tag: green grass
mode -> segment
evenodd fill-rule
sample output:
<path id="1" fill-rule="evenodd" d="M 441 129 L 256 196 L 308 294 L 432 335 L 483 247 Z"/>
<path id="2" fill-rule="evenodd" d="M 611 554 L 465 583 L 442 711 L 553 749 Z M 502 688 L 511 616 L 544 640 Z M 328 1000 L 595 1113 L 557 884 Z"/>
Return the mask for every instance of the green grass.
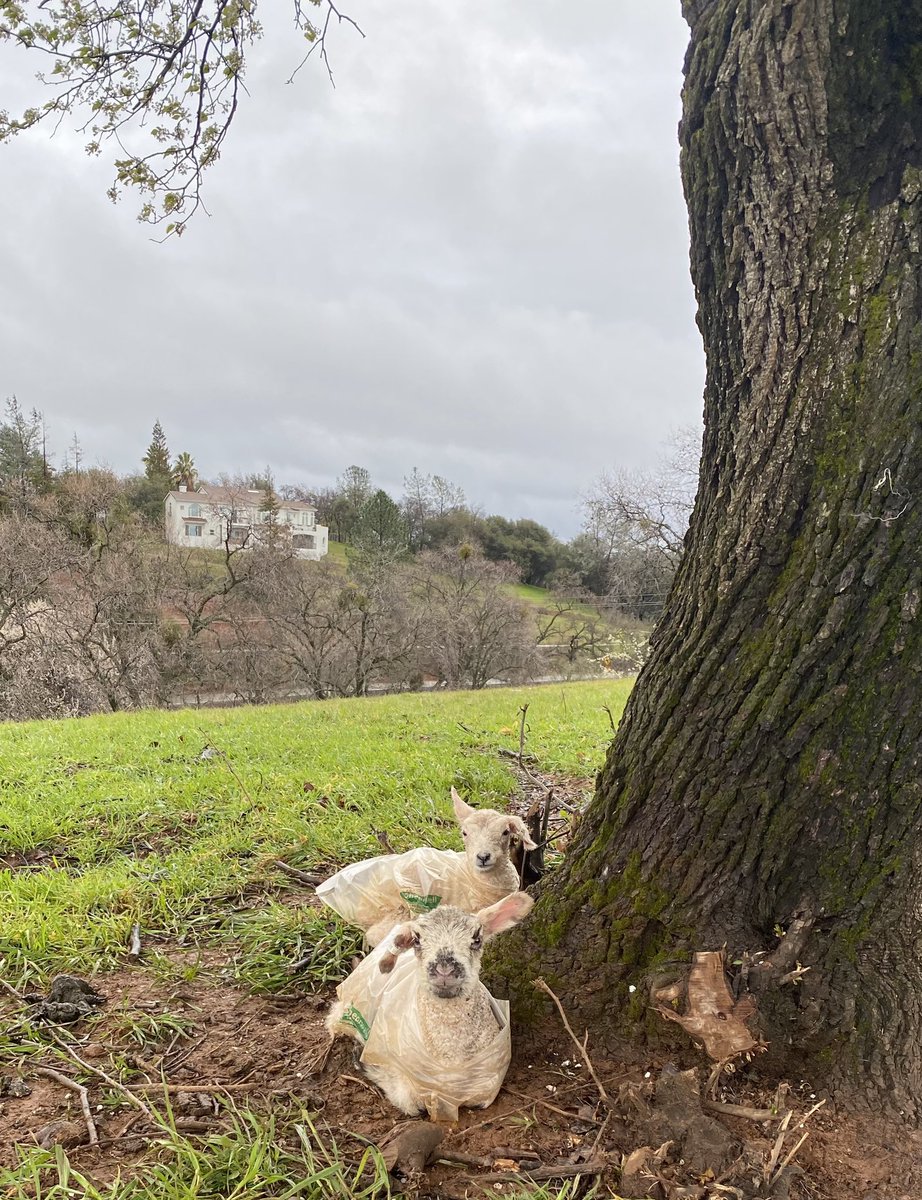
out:
<path id="1" fill-rule="evenodd" d="M 516 788 L 512 771 L 494 751 L 518 746 L 518 706 L 528 701 L 528 747 L 545 770 L 585 777 L 599 767 L 611 732 L 604 704 L 619 714 L 630 689 L 627 680 L 524 689 L 499 689 L 481 693 L 423 694 L 246 709 L 117 714 L 66 721 L 0 725 L 0 858 L 13 856 L 13 866 L 0 870 L 0 953 L 8 979 L 39 982 L 53 970 L 104 970 L 122 959 L 133 922 L 139 922 L 148 941 L 162 935 L 193 944 L 228 923 L 212 899 L 240 896 L 250 887 L 284 883 L 270 865 L 277 856 L 303 867 L 331 867 L 380 852 L 374 829 L 384 829 L 398 852 L 422 843 L 455 846 L 448 792 L 453 784 L 476 805 L 501 804 Z M 208 745 L 219 753 L 201 758 Z"/>
<path id="2" fill-rule="evenodd" d="M 351 547 L 346 544 L 329 539 L 326 560 L 334 562 L 344 568 L 348 566 Z"/>
<path id="3" fill-rule="evenodd" d="M 393 1193 L 381 1154 L 373 1146 L 341 1140 L 333 1132 L 317 1124 L 305 1109 L 288 1122 L 227 1103 L 224 1109 L 230 1128 L 193 1141 L 169 1130 L 150 1147 L 158 1153 L 154 1160 L 141 1165 L 127 1179 L 119 1173 L 113 1181 L 101 1186 L 75 1168 L 62 1150 L 44 1152 L 23 1148 L 21 1166 L 0 1174 L 5 1196 L 52 1200 L 79 1196 L 86 1200 L 216 1200 L 219 1196 L 239 1200 L 342 1200 L 390 1197 Z"/>
<path id="4" fill-rule="evenodd" d="M 220 945 L 227 951 L 222 976 L 251 991 L 323 990 L 346 973 L 360 936 L 324 911 L 289 902 L 300 894 L 271 864 L 279 856 L 298 866 L 326 868 L 381 852 L 374 830 L 385 830 L 395 850 L 425 843 L 458 846 L 448 792 L 453 783 L 475 805 L 502 804 L 516 789 L 514 775 L 498 749 L 518 749 L 519 706 L 528 703 L 527 747 L 544 771 L 586 778 L 598 768 L 611 735 L 607 704 L 617 718 L 630 690 L 630 681 L 604 681 L 476 693 L 423 694 L 246 709 L 118 714 L 67 721 L 0 725 L 0 978 L 15 985 L 42 986 L 61 969 L 87 974 L 123 964 L 133 922 L 141 925 L 146 970 L 163 979 L 196 979 L 204 956 Z M 395 1196 L 378 1153 L 359 1138 L 325 1127 L 305 1110 L 274 1106 L 252 1109 L 224 1104 L 224 1129 L 196 1138 L 167 1130 L 136 1163 L 109 1183 L 85 1177 L 64 1151 L 19 1147 L 19 1165 L 0 1173 L 0 1191 L 7 1200 L 272 1200 Z M 125 1078 L 134 1054 L 183 1045 L 193 1031 L 188 1017 L 127 1007 L 102 1017 L 115 1043 L 106 1069 Z M 56 1057 L 57 1050 L 16 1011 L 0 1027 L 0 1057 L 10 1068 Z M 529 1200 L 574 1200 L 575 1188 L 569 1185 L 517 1191 Z M 296 977 L 289 968 L 296 959 L 304 960 Z"/>

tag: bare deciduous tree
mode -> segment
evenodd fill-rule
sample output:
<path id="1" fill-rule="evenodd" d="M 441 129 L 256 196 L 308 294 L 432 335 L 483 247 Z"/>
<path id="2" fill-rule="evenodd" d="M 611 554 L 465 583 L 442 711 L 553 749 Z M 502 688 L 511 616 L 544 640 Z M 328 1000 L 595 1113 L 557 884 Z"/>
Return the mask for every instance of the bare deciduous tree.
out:
<path id="1" fill-rule="evenodd" d="M 626 539 L 639 547 L 662 555 L 674 569 L 679 560 L 697 485 L 700 451 L 700 432 L 691 428 L 682 428 L 673 432 L 668 443 L 669 449 L 657 467 L 649 471 L 622 470 L 604 473 L 596 482 L 584 500 L 587 531 L 592 535 L 608 558 L 613 556 L 619 544 Z"/>
<path id="2" fill-rule="evenodd" d="M 490 562 L 469 544 L 451 549 L 423 552 L 413 563 L 413 597 L 421 611 L 419 636 L 422 666 L 443 685 L 482 688 L 492 679 L 516 680 L 525 677 L 534 663 L 534 638 L 529 615 L 506 589 L 519 577 L 511 564 Z"/>

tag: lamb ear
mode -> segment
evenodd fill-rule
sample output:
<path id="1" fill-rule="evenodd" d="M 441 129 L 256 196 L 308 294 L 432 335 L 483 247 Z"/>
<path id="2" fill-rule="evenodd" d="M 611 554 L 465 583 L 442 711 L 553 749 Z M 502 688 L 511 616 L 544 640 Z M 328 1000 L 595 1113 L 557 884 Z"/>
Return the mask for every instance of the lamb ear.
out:
<path id="1" fill-rule="evenodd" d="M 516 925 L 530 912 L 534 902 L 531 896 L 524 892 L 520 891 L 511 894 L 494 904 L 479 911 L 476 915 L 482 925 L 484 937 L 490 938 Z"/>
<path id="2" fill-rule="evenodd" d="M 510 818 L 508 827 L 510 834 L 519 839 L 521 843 L 526 850 L 533 850 L 537 849 L 537 845 L 532 839 L 529 831 L 524 821 L 520 818 L 515 816 Z"/>
<path id="3" fill-rule="evenodd" d="M 464 802 L 453 785 L 451 788 L 451 797 L 453 802 L 455 817 L 459 824 L 475 813 L 477 811 Z"/>
<path id="4" fill-rule="evenodd" d="M 408 923 L 398 927 L 392 934 L 391 943 L 393 948 L 384 953 L 379 962 L 379 969 L 382 974 L 390 974 L 396 965 L 398 957 L 400 953 L 413 947 L 417 940 L 417 931 L 413 924 Z"/>

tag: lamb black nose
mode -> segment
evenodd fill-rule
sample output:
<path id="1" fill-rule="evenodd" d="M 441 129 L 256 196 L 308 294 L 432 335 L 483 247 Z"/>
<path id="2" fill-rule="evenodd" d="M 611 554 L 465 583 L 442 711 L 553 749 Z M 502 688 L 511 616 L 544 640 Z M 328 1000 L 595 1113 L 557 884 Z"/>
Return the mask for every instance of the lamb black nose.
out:
<path id="1" fill-rule="evenodd" d="M 488 865 L 491 857 L 491 853 L 478 853 L 476 857 L 477 857 L 477 861 L 480 866 L 484 866 Z"/>

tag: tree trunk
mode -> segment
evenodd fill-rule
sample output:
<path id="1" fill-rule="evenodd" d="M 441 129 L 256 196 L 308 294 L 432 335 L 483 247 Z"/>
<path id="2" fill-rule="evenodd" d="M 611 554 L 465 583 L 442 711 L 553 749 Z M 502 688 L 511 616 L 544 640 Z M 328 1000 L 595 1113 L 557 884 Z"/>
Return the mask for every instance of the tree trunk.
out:
<path id="1" fill-rule="evenodd" d="M 922 1118 L 922 498 L 922 143 L 922 0 L 684 0 L 691 31 L 681 130 L 683 180 L 690 214 L 692 270 L 707 361 L 703 455 L 698 495 L 681 567 L 644 668 L 567 861 L 538 902 L 531 928 L 539 968 L 598 1030 L 676 1030 L 649 1011 L 651 986 L 692 950 L 728 947 L 728 960 L 778 948 L 780 931 L 791 931 L 773 978 L 799 961 L 812 969 L 796 984 L 761 990 L 757 1020 L 777 1055 L 794 1048 L 797 1073 Z"/>

